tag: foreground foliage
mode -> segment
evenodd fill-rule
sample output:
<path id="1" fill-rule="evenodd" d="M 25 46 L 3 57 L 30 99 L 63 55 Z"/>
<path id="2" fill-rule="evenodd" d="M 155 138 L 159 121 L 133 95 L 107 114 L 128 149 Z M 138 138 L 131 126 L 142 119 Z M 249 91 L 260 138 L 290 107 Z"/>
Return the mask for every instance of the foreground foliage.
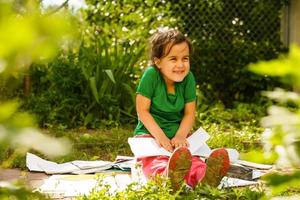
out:
<path id="1" fill-rule="evenodd" d="M 89 195 L 82 196 L 77 198 L 79 200 L 99 200 L 97 199 L 118 200 L 120 199 L 125 200 L 134 200 L 138 199 L 149 200 L 179 200 L 184 199 L 188 200 L 203 199 L 235 199 L 254 200 L 259 199 L 264 196 L 264 192 L 257 188 L 253 190 L 248 188 L 228 189 L 220 189 L 214 188 L 204 185 L 199 185 L 194 189 L 187 188 L 183 185 L 179 191 L 175 192 L 171 192 L 171 188 L 170 183 L 168 180 L 158 177 L 157 177 L 156 181 L 150 181 L 144 185 L 139 185 L 136 183 L 131 184 L 123 191 L 116 192 L 112 191 L 110 186 L 105 184 L 99 178 L 99 184 L 93 190 Z"/>
<path id="2" fill-rule="evenodd" d="M 42 62 L 54 57 L 61 44 L 71 37 L 71 28 L 67 15 L 53 15 L 49 16 L 42 14 L 36 2 L 30 1 L 0 1 L 0 80 L 4 82 L 8 81 L 12 77 L 19 80 L 27 71 L 31 64 L 35 62 Z M 30 148 L 52 157 L 62 155 L 68 152 L 70 144 L 66 141 L 60 141 L 45 135 L 36 129 L 35 122 L 30 114 L 19 111 L 19 102 L 16 100 L 7 100 L 5 96 L 3 98 L 1 92 L 0 101 L 0 148 L 9 148 L 10 152 L 9 157 L 0 160 L 0 168 L 9 167 L 18 155 L 24 155 Z M 24 189 L 22 185 L 10 185 L 6 187 L 0 187 L 0 199 L 38 199 L 43 198 L 40 194 L 36 194 Z M 4 182 L 0 185 L 8 183 Z M 56 26 L 56 29 L 51 28 Z"/>
<path id="3" fill-rule="evenodd" d="M 283 192 L 290 190 L 292 185 L 298 193 L 300 189 L 299 177 L 300 178 L 299 165 L 300 167 L 300 96 L 298 92 L 291 91 L 286 91 L 282 89 L 276 89 L 275 91 L 267 92 L 264 94 L 277 103 L 268 109 L 268 115 L 262 119 L 261 124 L 268 129 L 263 135 L 265 153 L 268 157 L 272 156 L 277 158 L 276 164 L 279 168 L 288 169 L 288 172 L 271 174 L 266 177 L 267 182 L 271 189 L 270 197 L 274 196 L 278 196 L 282 194 L 287 195 Z M 283 55 L 278 59 L 267 62 L 262 61 L 255 65 L 251 65 L 250 68 L 254 72 L 262 74 L 267 74 L 273 76 L 281 77 L 283 81 L 287 82 L 293 86 L 296 91 L 299 91 L 300 85 L 300 49 L 298 46 L 292 45 L 289 54 Z M 291 198 L 299 198 L 299 196 L 295 196 Z"/>

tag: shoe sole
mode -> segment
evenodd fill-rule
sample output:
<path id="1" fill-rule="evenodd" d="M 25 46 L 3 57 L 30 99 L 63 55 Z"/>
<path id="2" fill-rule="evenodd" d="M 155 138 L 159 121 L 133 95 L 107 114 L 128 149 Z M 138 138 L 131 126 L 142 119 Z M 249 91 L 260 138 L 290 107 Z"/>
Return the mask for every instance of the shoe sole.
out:
<path id="1" fill-rule="evenodd" d="M 184 147 L 180 147 L 176 149 L 175 149 L 171 156 L 169 160 L 168 165 L 167 175 L 170 179 L 172 189 L 174 192 L 180 189 L 185 177 L 189 171 L 191 167 L 192 163 L 192 156 L 188 148 Z"/>
<path id="2" fill-rule="evenodd" d="M 220 184 L 220 182 L 224 176 L 226 176 L 227 173 L 229 169 L 230 165 L 228 153 L 224 148 L 222 148 L 220 149 L 214 150 L 210 155 L 206 162 L 207 165 L 206 172 L 204 179 L 203 178 L 202 183 L 207 184 L 211 186 L 216 187 Z"/>

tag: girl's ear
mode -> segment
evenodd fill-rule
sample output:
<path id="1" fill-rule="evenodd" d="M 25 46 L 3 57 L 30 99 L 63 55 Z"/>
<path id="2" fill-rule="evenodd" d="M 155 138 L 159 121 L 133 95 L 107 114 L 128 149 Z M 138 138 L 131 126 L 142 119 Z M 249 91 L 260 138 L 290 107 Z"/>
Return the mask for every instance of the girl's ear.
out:
<path id="1" fill-rule="evenodd" d="M 154 59 L 154 64 L 160 69 L 159 63 L 160 65 L 160 59 L 156 57 Z"/>

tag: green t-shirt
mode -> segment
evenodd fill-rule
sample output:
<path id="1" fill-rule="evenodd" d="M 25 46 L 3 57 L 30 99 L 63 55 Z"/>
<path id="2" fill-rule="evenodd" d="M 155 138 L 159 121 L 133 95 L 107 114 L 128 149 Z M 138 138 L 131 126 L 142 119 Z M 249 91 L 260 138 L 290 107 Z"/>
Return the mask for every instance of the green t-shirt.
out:
<path id="1" fill-rule="evenodd" d="M 186 103 L 190 102 L 195 101 L 196 97 L 195 80 L 193 75 L 190 71 L 182 82 L 175 82 L 175 94 L 171 94 L 167 92 L 167 88 L 164 80 L 157 68 L 150 66 L 145 71 L 141 79 L 137 89 L 137 93 L 150 99 L 151 100 L 150 111 L 154 119 L 167 136 L 169 138 L 173 138 L 178 130 L 179 126 L 184 114 L 184 107 Z M 145 134 L 150 133 L 139 119 L 136 129 L 135 129 L 134 133 L 136 135 Z"/>

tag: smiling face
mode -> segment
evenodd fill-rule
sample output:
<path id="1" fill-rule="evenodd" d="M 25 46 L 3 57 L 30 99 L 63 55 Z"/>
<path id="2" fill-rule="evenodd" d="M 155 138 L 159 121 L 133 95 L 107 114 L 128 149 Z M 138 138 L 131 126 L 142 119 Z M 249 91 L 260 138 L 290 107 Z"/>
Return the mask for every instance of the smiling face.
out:
<path id="1" fill-rule="evenodd" d="M 167 45 L 166 52 L 170 52 L 166 55 L 165 55 L 161 58 L 154 58 L 154 63 L 160 71 L 167 85 L 172 86 L 175 82 L 179 82 L 183 81 L 183 80 L 189 72 L 190 68 L 189 53 L 189 47 L 186 41 L 181 43 L 173 45 L 169 51 L 168 50 L 169 47 Z"/>

